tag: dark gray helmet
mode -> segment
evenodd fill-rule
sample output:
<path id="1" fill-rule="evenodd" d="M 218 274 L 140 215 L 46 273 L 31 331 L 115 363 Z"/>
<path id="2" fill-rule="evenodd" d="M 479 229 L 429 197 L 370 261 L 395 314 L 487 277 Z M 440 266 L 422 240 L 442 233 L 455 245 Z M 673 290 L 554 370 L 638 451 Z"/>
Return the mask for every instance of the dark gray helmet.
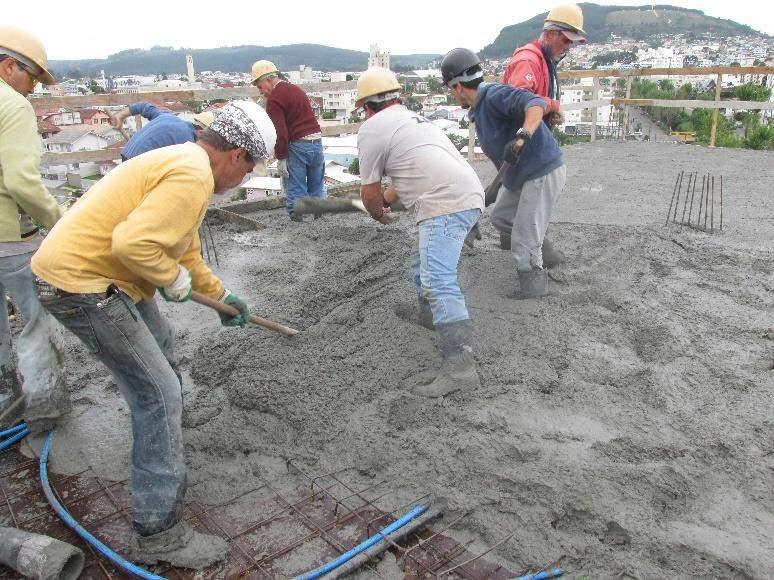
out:
<path id="1" fill-rule="evenodd" d="M 472 51 L 465 48 L 455 48 L 448 52 L 443 59 L 441 63 L 441 69 L 443 82 L 448 85 L 449 81 L 461 75 L 470 68 L 480 64 L 480 58 Z"/>

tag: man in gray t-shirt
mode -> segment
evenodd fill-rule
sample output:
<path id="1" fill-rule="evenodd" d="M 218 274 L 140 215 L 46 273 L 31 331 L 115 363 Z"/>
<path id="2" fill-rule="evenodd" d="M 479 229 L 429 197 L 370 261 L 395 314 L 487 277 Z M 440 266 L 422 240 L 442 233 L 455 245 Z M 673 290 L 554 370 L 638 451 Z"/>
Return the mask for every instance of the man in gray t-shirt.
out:
<path id="1" fill-rule="evenodd" d="M 419 234 L 418 248 L 413 258 L 413 281 L 418 294 L 419 307 L 418 318 L 420 325 L 437 330 L 443 361 L 440 372 L 432 383 L 415 387 L 416 393 L 436 398 L 460 390 L 470 390 L 480 385 L 472 349 L 472 325 L 457 278 L 457 268 L 465 237 L 479 218 L 484 207 L 484 192 L 477 175 L 441 130 L 402 105 L 400 99 L 400 85 L 392 72 L 382 68 L 371 68 L 358 80 L 358 107 L 364 107 L 366 119 L 358 134 L 358 142 L 362 201 L 372 217 L 382 223 L 389 223 L 389 205 L 399 201 L 407 207 L 415 207 Z M 391 185 L 383 192 L 381 182 L 384 176 L 391 178 Z"/>

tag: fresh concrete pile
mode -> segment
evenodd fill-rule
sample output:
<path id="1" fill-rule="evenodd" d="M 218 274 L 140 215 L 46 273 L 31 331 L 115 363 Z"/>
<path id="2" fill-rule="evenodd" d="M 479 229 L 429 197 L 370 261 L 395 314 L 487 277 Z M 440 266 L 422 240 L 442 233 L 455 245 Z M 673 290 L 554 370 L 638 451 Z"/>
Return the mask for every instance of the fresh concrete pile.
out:
<path id="1" fill-rule="evenodd" d="M 356 465 L 364 478 L 389 479 L 396 495 L 407 499 L 432 492 L 450 517 L 472 510 L 455 536 L 481 551 L 515 529 L 517 534 L 494 554 L 512 569 L 539 568 L 555 562 L 574 573 L 600 577 L 773 577 L 774 465 L 772 286 L 774 225 L 769 219 L 774 170 L 769 154 L 654 143 L 600 143 L 567 148 L 568 184 L 551 227 L 551 238 L 569 259 L 556 273 L 550 296 L 538 301 L 514 301 L 517 279 L 509 254 L 499 249 L 495 233 L 484 220 L 485 239 L 462 257 L 461 284 L 473 316 L 482 390 L 437 400 L 413 397 L 410 386 L 430 378 L 439 361 L 434 334 L 395 315 L 397 305 L 415 300 L 407 272 L 415 234 L 408 214 L 395 226 L 383 227 L 358 214 L 329 216 L 302 224 L 290 223 L 280 210 L 255 216 L 267 229 L 242 233 L 226 225 L 215 229 L 224 281 L 247 299 L 257 314 L 303 330 L 291 339 L 261 329 L 221 330 L 215 315 L 191 303 L 170 307 L 186 372 L 184 421 L 193 497 L 218 504 L 256 485 L 254 473 L 270 479 L 286 476 L 286 458 L 316 474 Z M 128 424 L 125 407 L 105 371 L 73 342 L 69 359 L 75 381 L 75 420 L 59 433 L 53 454 L 56 469 L 77 471 L 87 461 L 107 477 L 126 478 Z M 714 236 L 662 224 L 675 176 L 679 170 L 723 173 L 727 189 L 725 233 Z M 486 184 L 494 171 L 482 164 L 481 178 Z"/>

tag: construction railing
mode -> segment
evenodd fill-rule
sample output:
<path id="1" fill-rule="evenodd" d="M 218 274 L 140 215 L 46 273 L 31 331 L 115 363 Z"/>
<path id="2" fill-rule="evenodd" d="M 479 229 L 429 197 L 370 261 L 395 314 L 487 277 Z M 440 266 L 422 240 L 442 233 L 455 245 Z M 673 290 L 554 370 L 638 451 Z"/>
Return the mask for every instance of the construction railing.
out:
<path id="1" fill-rule="evenodd" d="M 746 110 L 774 110 L 774 101 L 745 101 L 731 100 L 721 101 L 722 75 L 774 75 L 774 67 L 761 66 L 745 67 L 717 66 L 712 67 L 661 68 L 631 69 L 604 69 L 560 71 L 557 76 L 561 80 L 592 78 L 592 101 L 563 105 L 564 110 L 592 109 L 592 125 L 591 140 L 595 141 L 597 112 L 599 106 L 611 105 L 624 108 L 624 121 L 628 121 L 628 106 L 651 106 L 681 108 L 714 108 L 710 140 L 710 146 L 714 147 L 716 143 L 719 109 Z M 707 76 L 716 74 L 715 85 L 715 97 L 713 101 L 699 100 L 631 99 L 632 80 L 639 77 L 660 76 Z M 598 99 L 600 78 L 626 78 L 626 98 Z M 624 139 L 628 132 L 626 126 L 621 133 Z"/>
<path id="2" fill-rule="evenodd" d="M 720 100 L 723 75 L 774 75 L 774 67 L 761 66 L 745 67 L 718 66 L 708 67 L 625 69 L 602 69 L 559 71 L 558 80 L 592 78 L 592 97 L 590 101 L 563 104 L 564 111 L 581 110 L 591 110 L 591 142 L 597 138 L 597 108 L 611 105 L 624 108 L 624 119 L 628 120 L 628 107 L 633 106 L 650 106 L 684 108 L 705 108 L 714 109 L 710 141 L 710 146 L 715 147 L 719 109 L 774 110 L 774 102 Z M 241 98 L 257 99 L 261 96 L 253 86 L 225 89 L 201 89 L 73 96 L 54 96 L 32 97 L 34 106 L 56 108 L 62 107 L 79 108 L 125 105 L 144 100 L 159 101 L 214 101 Z M 631 99 L 631 87 L 633 78 L 653 76 L 701 76 L 716 75 L 715 101 L 702 100 Z M 45 153 L 42 160 L 44 164 L 109 161 L 119 158 L 120 151 L 104 149 L 93 151 L 80 151 L 64 153 Z M 599 99 L 600 78 L 626 78 L 626 98 Z M 302 85 L 305 91 L 309 93 L 341 89 L 354 89 L 357 84 L 353 81 L 332 83 L 318 83 Z M 332 136 L 357 133 L 361 123 L 354 123 L 321 127 L 324 136 Z M 471 123 L 468 151 L 469 159 L 474 157 L 475 132 Z M 626 138 L 627 130 L 625 126 L 621 137 Z"/>
<path id="3" fill-rule="evenodd" d="M 76 109 L 123 106 L 142 101 L 160 102 L 225 101 L 240 98 L 259 99 L 260 95 L 256 87 L 248 86 L 224 89 L 202 89 L 159 91 L 136 93 L 119 93 L 66 96 L 33 96 L 30 100 L 35 108 L 49 108 L 54 109 L 63 107 Z M 120 158 L 120 151 L 113 149 L 102 149 L 57 153 L 45 152 L 42 157 L 42 164 L 49 165 L 79 162 L 94 162 L 111 161 Z M 343 90 L 354 89 L 357 84 L 353 81 L 339 82 L 313 83 L 301 85 L 307 93 L 335 90 Z M 361 123 L 324 126 L 321 128 L 323 136 L 333 136 L 357 133 Z"/>

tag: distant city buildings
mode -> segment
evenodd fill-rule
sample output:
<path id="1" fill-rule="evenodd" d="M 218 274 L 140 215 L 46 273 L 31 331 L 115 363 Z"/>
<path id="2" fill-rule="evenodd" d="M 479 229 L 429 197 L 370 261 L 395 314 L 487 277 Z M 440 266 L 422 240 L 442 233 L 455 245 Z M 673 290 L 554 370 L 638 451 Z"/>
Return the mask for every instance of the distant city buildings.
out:
<path id="1" fill-rule="evenodd" d="M 379 44 L 371 44 L 368 64 L 368 68 L 379 67 L 390 69 L 390 52 L 381 52 Z"/>

